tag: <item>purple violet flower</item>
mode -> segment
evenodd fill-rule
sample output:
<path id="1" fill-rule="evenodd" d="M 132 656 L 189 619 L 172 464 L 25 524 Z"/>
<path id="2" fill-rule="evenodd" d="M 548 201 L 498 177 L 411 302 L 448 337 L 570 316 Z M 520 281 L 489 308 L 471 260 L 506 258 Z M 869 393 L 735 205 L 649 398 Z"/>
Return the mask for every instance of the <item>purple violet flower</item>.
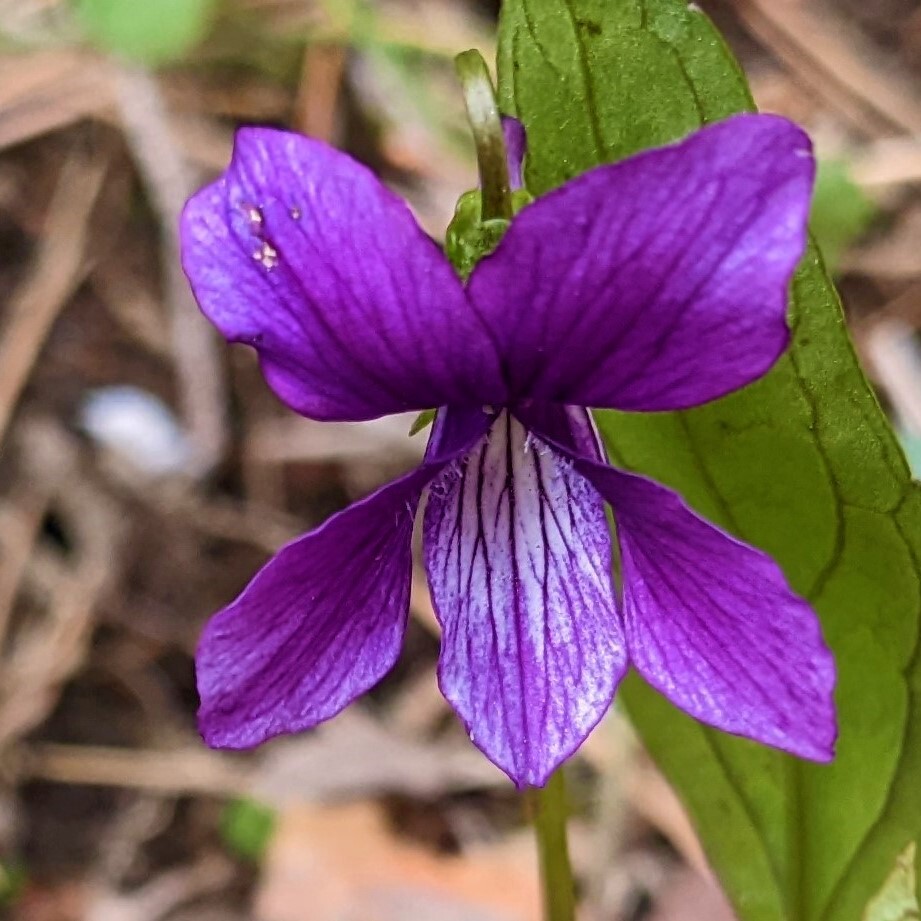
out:
<path id="1" fill-rule="evenodd" d="M 652 481 L 608 466 L 585 406 L 656 412 L 693 407 L 734 391 L 765 375 L 785 349 L 787 288 L 804 246 L 814 164 L 808 139 L 795 125 L 774 116 L 741 115 L 702 130 L 676 144 L 591 170 L 524 208 L 465 285 L 401 201 L 360 164 L 318 141 L 270 129 L 241 129 L 228 172 L 189 201 L 182 220 L 183 263 L 201 308 L 227 339 L 255 346 L 270 387 L 296 412 L 319 420 L 365 420 L 391 413 L 440 407 L 423 464 L 284 547 L 206 627 L 197 655 L 201 732 L 212 747 L 243 748 L 326 721 L 381 679 L 397 659 L 408 615 L 413 520 L 425 488 L 424 561 L 442 633 L 439 684 L 478 747 L 519 785 L 542 785 L 556 766 L 576 750 L 605 712 L 629 664 L 683 711 L 710 725 L 820 762 L 832 758 L 835 736 L 834 665 L 811 607 L 792 592 L 774 561 L 701 519 L 674 492 Z M 612 547 L 604 503 L 615 516 L 623 587 L 612 584 Z"/>

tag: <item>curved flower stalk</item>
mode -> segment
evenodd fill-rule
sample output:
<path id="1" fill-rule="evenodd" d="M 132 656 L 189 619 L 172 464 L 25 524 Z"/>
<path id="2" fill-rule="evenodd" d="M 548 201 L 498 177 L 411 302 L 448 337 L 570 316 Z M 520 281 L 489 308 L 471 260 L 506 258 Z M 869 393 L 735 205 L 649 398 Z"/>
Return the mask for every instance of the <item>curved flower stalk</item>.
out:
<path id="1" fill-rule="evenodd" d="M 183 263 L 203 312 L 228 339 L 255 347 L 268 383 L 293 410 L 319 420 L 365 420 L 391 413 L 440 407 L 422 465 L 284 547 L 207 627 L 197 654 L 201 731 L 210 745 L 240 749 L 313 726 L 335 714 L 384 676 L 398 655 L 407 617 L 413 520 L 424 491 L 430 492 L 424 518 L 425 565 L 442 633 L 439 685 L 480 749 L 519 785 L 541 785 L 601 719 L 629 665 L 679 707 L 705 723 L 817 761 L 831 759 L 836 732 L 833 702 L 834 666 L 812 609 L 790 589 L 773 560 L 707 523 L 664 486 L 607 465 L 585 406 L 649 412 L 694 407 L 745 386 L 767 372 L 787 347 L 786 289 L 803 250 L 814 165 L 808 140 L 797 127 L 778 117 L 742 115 L 704 129 L 679 143 L 590 171 L 521 210 L 494 251 L 477 264 L 465 285 L 400 201 L 357 162 L 317 141 L 270 129 L 242 129 L 227 173 L 190 200 L 182 220 Z M 612 545 L 604 503 L 614 510 L 622 573 L 620 588 L 612 583 Z"/>

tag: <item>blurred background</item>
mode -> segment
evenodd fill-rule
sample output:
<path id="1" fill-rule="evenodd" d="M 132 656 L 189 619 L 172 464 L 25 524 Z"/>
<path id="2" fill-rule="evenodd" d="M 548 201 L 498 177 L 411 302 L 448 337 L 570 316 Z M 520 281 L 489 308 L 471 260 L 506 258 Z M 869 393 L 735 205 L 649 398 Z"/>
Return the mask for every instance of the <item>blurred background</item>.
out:
<path id="1" fill-rule="evenodd" d="M 199 317 L 178 265 L 176 225 L 184 198 L 226 165 L 236 124 L 279 124 L 329 140 L 368 164 L 410 201 L 427 231 L 440 238 L 459 194 L 475 184 L 475 166 L 450 59 L 468 46 L 494 51 L 496 0 L 0 0 L 0 918 L 27 921 L 538 921 L 536 863 L 521 801 L 505 778 L 472 748 L 434 686 L 438 633 L 421 574 L 416 577 L 407 644 L 397 668 L 372 694 L 320 730 L 240 756 L 207 751 L 196 736 L 193 650 L 206 616 L 229 601 L 277 546 L 418 461 L 426 436 L 407 437 L 411 419 L 395 418 L 359 425 L 314 424 L 285 411 L 265 387 L 249 350 L 225 347 Z M 856 347 L 914 462 L 921 465 L 921 8 L 913 0 L 701 0 L 741 59 L 762 108 L 795 118 L 813 134 L 822 161 L 813 224 L 841 288 Z M 574 761 L 572 845 L 587 921 L 728 921 L 731 917 L 680 806 L 615 710 Z"/>

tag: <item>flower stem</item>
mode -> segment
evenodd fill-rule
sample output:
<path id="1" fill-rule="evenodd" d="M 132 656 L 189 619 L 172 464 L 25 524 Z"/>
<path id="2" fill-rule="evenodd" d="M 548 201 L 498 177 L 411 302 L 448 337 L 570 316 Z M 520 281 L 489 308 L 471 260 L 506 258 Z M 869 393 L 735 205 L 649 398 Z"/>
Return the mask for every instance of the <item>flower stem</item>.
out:
<path id="1" fill-rule="evenodd" d="M 456 56 L 455 65 L 463 90 L 468 116 L 476 147 L 482 197 L 481 220 L 486 221 L 495 219 L 512 220 L 512 202 L 504 135 L 494 88 L 487 66 L 481 54 L 475 50 L 468 50 Z"/>
<path id="2" fill-rule="evenodd" d="M 545 921 L 575 921 L 575 893 L 567 841 L 566 825 L 568 809 L 563 771 L 560 767 L 551 777 L 544 788 L 534 790 L 531 795 L 531 808 L 537 841 L 543 892 Z"/>

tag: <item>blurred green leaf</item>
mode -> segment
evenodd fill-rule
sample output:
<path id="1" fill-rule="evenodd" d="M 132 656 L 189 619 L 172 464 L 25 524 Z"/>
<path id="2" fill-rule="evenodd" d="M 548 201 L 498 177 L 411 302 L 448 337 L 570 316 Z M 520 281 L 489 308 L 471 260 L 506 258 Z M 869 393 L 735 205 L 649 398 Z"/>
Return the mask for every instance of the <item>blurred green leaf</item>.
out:
<path id="1" fill-rule="evenodd" d="M 15 863 L 0 862 L 0 908 L 13 904 L 20 894 L 27 878 L 24 868 Z"/>
<path id="2" fill-rule="evenodd" d="M 226 847 L 235 854 L 247 860 L 260 862 L 275 830 L 277 818 L 274 810 L 252 799 L 241 798 L 231 802 L 225 807 L 220 824 L 221 837 Z"/>
<path id="3" fill-rule="evenodd" d="M 76 10 L 90 40 L 106 50 L 149 65 L 157 65 L 181 58 L 206 36 L 212 24 L 218 0 L 76 0 Z"/>
<path id="4" fill-rule="evenodd" d="M 841 160 L 824 160 L 819 162 L 811 215 L 811 227 L 827 266 L 831 271 L 835 271 L 844 252 L 871 223 L 876 213 L 874 204 L 851 178 L 848 165 Z"/>
<path id="5" fill-rule="evenodd" d="M 755 921 L 855 921 L 882 884 L 901 850 L 921 833 L 921 652 L 919 648 L 921 489 L 912 483 L 902 452 L 856 362 L 837 299 L 816 249 L 811 246 L 795 279 L 790 318 L 795 344 L 770 375 L 744 391 L 692 412 L 665 414 L 596 414 L 613 460 L 676 488 L 707 517 L 775 556 L 793 584 L 818 609 L 839 667 L 838 701 L 841 729 L 837 760 L 829 767 L 809 764 L 705 727 L 683 715 L 634 676 L 621 692 L 642 738 L 683 799 L 740 918 Z M 521 118 L 529 132 L 528 188 L 538 195 L 591 167 L 682 136 L 701 125 L 753 107 L 741 70 L 707 17 L 681 0 L 504 0 L 500 32 L 499 71 L 503 109 Z"/>

